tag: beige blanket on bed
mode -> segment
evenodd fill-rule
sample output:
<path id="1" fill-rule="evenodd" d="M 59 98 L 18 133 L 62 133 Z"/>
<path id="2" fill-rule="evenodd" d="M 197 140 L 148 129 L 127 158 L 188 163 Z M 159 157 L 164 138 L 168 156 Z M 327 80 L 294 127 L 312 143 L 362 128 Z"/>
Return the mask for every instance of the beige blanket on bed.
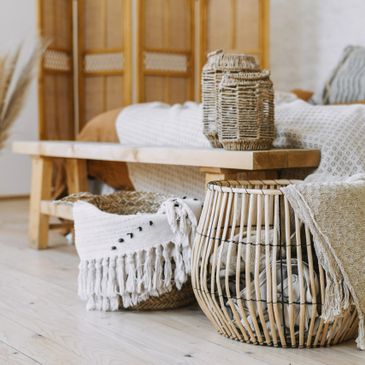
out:
<path id="1" fill-rule="evenodd" d="M 365 300 L 365 174 L 358 174 L 344 181 L 324 183 L 303 183 L 289 186 L 283 189 L 286 196 L 301 220 L 307 224 L 313 235 L 315 247 L 318 258 L 326 273 L 327 284 L 326 295 L 322 317 L 325 321 L 331 321 L 340 316 L 350 303 L 350 292 L 358 311 L 359 319 L 359 330 L 357 340 L 358 348 L 365 350 L 365 333 L 364 324 Z"/>

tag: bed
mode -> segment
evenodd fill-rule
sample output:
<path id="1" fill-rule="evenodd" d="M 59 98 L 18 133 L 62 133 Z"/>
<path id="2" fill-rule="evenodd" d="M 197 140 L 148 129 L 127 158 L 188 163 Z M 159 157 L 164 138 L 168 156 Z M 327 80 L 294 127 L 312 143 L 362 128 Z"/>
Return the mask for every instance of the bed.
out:
<path id="1" fill-rule="evenodd" d="M 81 132 L 77 137 L 78 141 L 123 143 L 123 135 L 119 140 L 116 130 L 116 121 L 123 108 L 118 108 L 111 111 L 98 115 L 85 125 Z M 115 162 L 95 161 L 92 160 L 88 162 L 88 175 L 93 178 L 97 179 L 101 181 L 114 189 L 133 189 L 134 186 L 130 177 L 128 167 L 126 163 Z M 313 92 L 299 89 L 295 89 L 290 93 L 284 93 L 283 96 L 291 98 L 298 98 L 307 102 L 313 96 Z M 285 176 L 291 178 L 303 178 L 311 171 L 303 170 L 301 171 L 291 171 L 292 176 Z M 341 104 L 363 104 L 364 100 L 351 103 L 338 103 Z M 151 173 L 149 166 L 145 166 L 146 174 Z M 165 168 L 161 166 L 161 173 L 163 173 Z M 189 174 L 191 170 L 184 171 Z M 137 176 L 137 179 L 144 179 Z M 153 171 L 157 168 L 153 166 Z M 144 187 L 142 183 L 142 188 Z"/>
<path id="2" fill-rule="evenodd" d="M 117 190 L 132 190 L 133 186 L 129 178 L 127 164 L 123 162 L 89 160 L 87 163 L 87 170 L 88 176 L 92 179 L 96 179 Z M 116 118 L 122 109 L 118 108 L 101 114 L 91 119 L 85 126 L 76 138 L 77 141 L 84 142 L 94 142 L 117 143 L 119 142 L 116 132 L 115 127 Z M 54 187 L 53 194 L 53 198 L 59 198 L 67 195 L 65 165 L 64 161 L 60 160 L 54 162 L 54 172 L 53 183 Z"/>
<path id="3" fill-rule="evenodd" d="M 123 108 L 118 108 L 113 110 L 100 114 L 90 120 L 84 127 L 76 139 L 77 141 L 88 142 L 103 142 L 120 143 L 116 131 L 116 119 Z M 129 177 L 127 164 L 122 162 L 114 162 L 90 160 L 87 165 L 89 178 L 97 179 L 111 187 L 118 190 L 122 189 L 125 190 L 134 189 L 133 185 Z M 64 174 L 61 173 L 62 177 L 57 180 L 56 195 L 60 196 L 59 192 L 65 193 L 65 179 Z M 312 92 L 297 89 L 292 92 L 303 100 L 307 100 L 312 96 Z"/>

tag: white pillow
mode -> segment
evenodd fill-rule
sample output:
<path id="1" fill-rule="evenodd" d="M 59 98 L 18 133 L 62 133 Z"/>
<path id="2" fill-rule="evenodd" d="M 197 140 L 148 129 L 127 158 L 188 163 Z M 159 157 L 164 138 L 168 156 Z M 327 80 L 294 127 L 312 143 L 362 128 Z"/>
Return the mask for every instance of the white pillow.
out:
<path id="1" fill-rule="evenodd" d="M 313 96 L 310 101 L 314 104 L 324 105 L 331 104 L 343 104 L 363 100 L 365 100 L 365 47 L 357 46 L 347 46 L 343 52 L 340 61 L 330 75 L 324 86 L 319 89 Z"/>

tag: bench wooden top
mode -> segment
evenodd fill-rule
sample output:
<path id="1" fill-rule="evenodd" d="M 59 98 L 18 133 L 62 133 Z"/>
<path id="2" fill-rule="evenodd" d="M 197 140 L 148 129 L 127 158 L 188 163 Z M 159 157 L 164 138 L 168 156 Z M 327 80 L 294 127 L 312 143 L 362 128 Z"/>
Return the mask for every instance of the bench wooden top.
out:
<path id="1" fill-rule="evenodd" d="M 263 151 L 228 151 L 221 149 L 215 149 L 184 147 L 154 147 L 123 145 L 115 143 L 59 141 L 20 141 L 13 143 L 12 149 L 16 153 L 49 157 L 128 162 L 137 163 L 162 164 L 186 166 L 207 167 L 248 170 L 265 170 L 295 168 L 317 167 L 320 160 L 320 150 L 292 149 L 275 149 Z"/>

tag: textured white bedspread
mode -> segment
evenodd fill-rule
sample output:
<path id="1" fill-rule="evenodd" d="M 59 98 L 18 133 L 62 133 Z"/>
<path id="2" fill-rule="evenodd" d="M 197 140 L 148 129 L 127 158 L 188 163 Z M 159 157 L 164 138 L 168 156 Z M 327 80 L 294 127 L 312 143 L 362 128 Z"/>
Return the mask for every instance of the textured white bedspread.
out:
<path id="1" fill-rule="evenodd" d="M 283 148 L 317 148 L 321 150 L 321 163 L 315 174 L 311 175 L 308 180 L 334 180 L 338 176 L 350 176 L 357 173 L 365 173 L 365 106 L 361 105 L 343 106 L 314 106 L 300 100 L 289 100 L 288 102 L 276 103 L 275 118 L 277 136 L 273 146 Z M 170 106 L 166 104 L 156 103 L 137 104 L 126 108 L 119 115 L 116 125 L 118 135 L 122 144 L 134 144 L 164 146 L 195 146 L 211 148 L 202 131 L 202 110 L 200 104 L 190 102 L 183 105 Z M 144 191 L 160 192 L 165 194 L 186 195 L 200 198 L 204 198 L 205 187 L 203 177 L 198 168 L 140 164 L 129 164 L 129 170 L 132 181 L 137 190 Z"/>
<path id="2" fill-rule="evenodd" d="M 132 145 L 175 146 L 186 146 L 212 148 L 202 132 L 202 108 L 200 103 L 188 102 L 182 105 L 178 104 L 171 106 L 167 104 L 156 102 L 132 105 L 124 109 L 118 117 L 116 124 L 117 135 L 122 144 Z M 198 168 L 179 166 L 140 164 L 129 163 L 128 168 L 130 177 L 136 189 L 140 191 L 163 192 L 168 195 L 189 196 L 204 199 L 205 187 L 204 176 L 200 173 Z"/>
<path id="3" fill-rule="evenodd" d="M 275 120 L 277 136 L 274 142 L 274 147 L 287 148 L 317 148 L 321 150 L 321 161 L 317 171 L 306 179 L 313 181 L 316 180 L 336 180 L 336 177 L 343 177 L 365 172 L 365 105 L 338 106 L 315 106 L 299 100 L 281 105 L 276 108 Z"/>

